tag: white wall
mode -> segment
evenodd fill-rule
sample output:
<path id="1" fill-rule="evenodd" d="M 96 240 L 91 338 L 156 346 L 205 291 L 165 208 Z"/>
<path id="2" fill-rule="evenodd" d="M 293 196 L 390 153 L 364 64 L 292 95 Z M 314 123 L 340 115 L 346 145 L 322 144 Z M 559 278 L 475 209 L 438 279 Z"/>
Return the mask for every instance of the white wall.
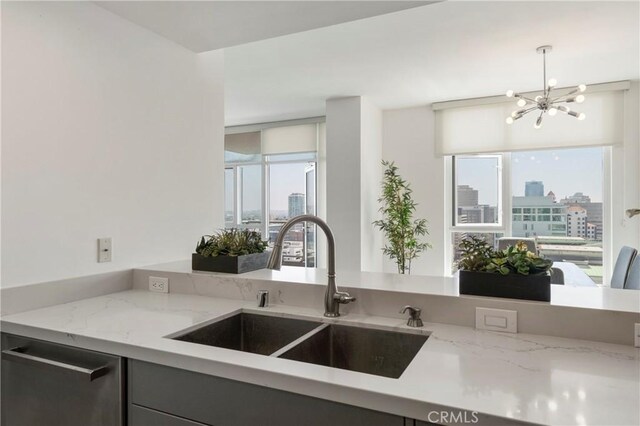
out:
<path id="1" fill-rule="evenodd" d="M 223 176 L 223 63 L 221 51 L 197 55 L 88 2 L 2 2 L 2 286 L 11 286 L 90 274 L 189 257 L 199 236 L 222 224 Z M 96 238 L 113 237 L 113 263 L 97 263 Z"/>
<path id="2" fill-rule="evenodd" d="M 372 222 L 380 217 L 378 211 L 379 207 L 378 200 L 381 190 L 382 169 L 381 165 L 382 155 L 382 111 L 365 98 L 362 98 L 361 109 L 361 150 L 360 154 L 361 168 L 360 182 L 361 216 L 360 222 L 361 232 L 361 270 L 373 272 L 383 272 L 383 259 L 382 248 L 384 244 L 382 232 L 373 227 Z"/>
<path id="3" fill-rule="evenodd" d="M 399 168 L 399 174 L 411 184 L 414 200 L 418 203 L 414 218 L 424 218 L 428 220 L 428 227 L 430 234 L 426 239 L 434 246 L 412 262 L 412 275 L 445 275 L 445 269 L 445 232 L 445 186 L 444 159 L 435 156 L 434 141 L 434 114 L 430 107 L 418 107 L 383 111 L 383 125 L 382 156 L 385 160 L 394 161 Z M 384 272 L 397 272 L 396 264 L 385 257 Z"/>
<path id="4" fill-rule="evenodd" d="M 360 180 L 361 100 L 360 96 L 328 100 L 326 104 L 326 219 L 334 234 L 336 241 L 336 268 L 340 270 L 360 270 L 361 260 L 361 229 L 360 225 L 361 213 Z"/>
<path id="5" fill-rule="evenodd" d="M 364 97 L 348 97 L 328 100 L 326 107 L 326 204 L 327 221 L 334 233 L 336 240 L 336 266 L 338 270 L 367 271 L 378 272 L 382 271 L 382 237 L 379 231 L 374 230 L 372 223 L 378 216 L 377 200 L 379 193 L 381 174 L 382 112 Z"/>

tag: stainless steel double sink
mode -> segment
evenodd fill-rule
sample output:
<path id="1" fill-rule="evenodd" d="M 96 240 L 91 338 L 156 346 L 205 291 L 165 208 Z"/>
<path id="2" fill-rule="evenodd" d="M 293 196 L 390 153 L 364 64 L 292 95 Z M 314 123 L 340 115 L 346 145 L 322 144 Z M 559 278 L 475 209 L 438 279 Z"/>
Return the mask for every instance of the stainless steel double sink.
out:
<path id="1" fill-rule="evenodd" d="M 171 338 L 177 340 L 281 358 L 392 378 L 399 378 L 428 338 L 428 335 L 403 332 L 381 330 L 356 326 L 251 313 L 241 312 Z"/>

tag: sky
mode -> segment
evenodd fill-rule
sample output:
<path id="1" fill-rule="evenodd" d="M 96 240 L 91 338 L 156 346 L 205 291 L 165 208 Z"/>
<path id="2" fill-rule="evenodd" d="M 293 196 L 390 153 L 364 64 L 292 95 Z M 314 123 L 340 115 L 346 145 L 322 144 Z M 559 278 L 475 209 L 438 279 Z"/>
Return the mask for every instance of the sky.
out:
<path id="1" fill-rule="evenodd" d="M 512 152 L 512 195 L 523 196 L 526 181 L 536 180 L 543 182 L 545 194 L 552 190 L 555 194 L 558 200 L 579 191 L 589 195 L 594 202 L 602 202 L 603 174 L 603 148 L 578 148 L 550 151 Z M 497 187 L 498 176 L 497 161 L 493 158 L 459 158 L 457 164 L 458 184 L 471 186 L 479 191 L 479 204 L 497 205 Z M 288 195 L 295 192 L 305 193 L 305 181 L 304 170 L 307 163 L 292 163 L 288 164 L 271 164 L 270 169 L 270 202 L 272 211 L 288 211 Z M 244 166 L 245 182 L 243 201 L 245 210 L 259 210 L 261 202 L 261 166 Z M 226 185 L 229 190 L 232 186 L 228 180 Z M 227 202 L 231 202 L 228 195 Z"/>
<path id="2" fill-rule="evenodd" d="M 558 200 L 577 192 L 581 192 L 590 196 L 593 202 L 602 202 L 603 174 L 603 148 L 578 148 L 548 151 L 514 152 L 511 156 L 511 166 L 512 196 L 524 196 L 525 181 L 543 181 L 545 194 L 550 191 L 554 192 Z M 479 204 L 497 205 L 497 175 L 496 161 L 492 159 L 472 159 L 460 158 L 457 162 L 458 185 L 468 185 L 479 191 Z"/>
<path id="3" fill-rule="evenodd" d="M 305 193 L 305 175 L 304 173 L 307 163 L 299 163 L 272 164 L 269 166 L 270 176 L 270 209 L 273 211 L 288 211 L 288 196 L 292 193 Z M 261 193 L 262 187 L 261 178 L 262 180 L 261 171 L 262 166 L 258 165 L 242 166 L 242 172 L 244 176 L 243 201 L 244 211 L 261 210 Z M 233 186 L 231 173 L 225 181 L 225 192 L 227 205 L 231 205 L 232 201 L 231 191 Z"/>

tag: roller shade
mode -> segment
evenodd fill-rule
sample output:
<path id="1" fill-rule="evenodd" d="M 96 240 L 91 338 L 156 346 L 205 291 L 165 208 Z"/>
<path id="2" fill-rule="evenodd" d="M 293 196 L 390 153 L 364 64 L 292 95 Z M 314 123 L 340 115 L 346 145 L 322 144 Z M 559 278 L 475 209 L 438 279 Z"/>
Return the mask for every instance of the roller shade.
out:
<path id="1" fill-rule="evenodd" d="M 250 132 L 225 135 L 225 161 L 230 162 L 237 162 L 256 161 L 260 160 L 261 150 L 261 136 L 259 131 L 257 132 Z"/>
<path id="2" fill-rule="evenodd" d="M 281 127 L 269 128 L 262 131 L 262 153 L 267 155 L 304 152 L 315 152 L 317 149 L 317 124 L 307 124 Z"/>
<path id="3" fill-rule="evenodd" d="M 463 102 L 458 101 L 450 108 L 440 108 L 434 104 L 436 155 L 452 155 L 579 147 L 614 145 L 623 143 L 624 90 L 593 91 L 587 90 L 586 99 L 582 104 L 567 104 L 573 110 L 586 113 L 586 119 L 581 121 L 560 112 L 555 116 L 545 115 L 541 129 L 534 129 L 533 125 L 538 116 L 534 111 L 510 125 L 505 123 L 505 119 L 516 107 L 515 102 L 493 101 L 488 103 L 465 106 Z"/>

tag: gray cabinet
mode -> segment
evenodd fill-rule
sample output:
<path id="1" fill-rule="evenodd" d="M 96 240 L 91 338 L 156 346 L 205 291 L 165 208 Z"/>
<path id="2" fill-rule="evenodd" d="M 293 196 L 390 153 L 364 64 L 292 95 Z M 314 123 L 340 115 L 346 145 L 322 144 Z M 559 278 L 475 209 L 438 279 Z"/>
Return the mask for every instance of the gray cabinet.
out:
<path id="1" fill-rule="evenodd" d="M 129 426 L 207 426 L 207 425 L 171 415 L 132 404 L 129 408 Z"/>
<path id="2" fill-rule="evenodd" d="M 404 426 L 406 421 L 403 417 L 273 389 L 140 361 L 129 360 L 130 426 L 145 426 L 155 423 L 143 422 L 146 417 L 139 417 L 138 406 L 202 424 L 220 426 L 245 426 L 249 425 L 272 426 L 329 426 Z M 165 423 L 169 425 L 183 425 L 183 423 Z M 193 423 L 184 423 L 185 426 Z"/>
<path id="3" fill-rule="evenodd" d="M 114 356 L 2 333 L 2 372 L 1 399 L 2 409 L 1 422 L 2 426 L 20 426 L 35 425 L 58 426 L 120 426 L 124 424 L 124 388 L 122 359 Z"/>

